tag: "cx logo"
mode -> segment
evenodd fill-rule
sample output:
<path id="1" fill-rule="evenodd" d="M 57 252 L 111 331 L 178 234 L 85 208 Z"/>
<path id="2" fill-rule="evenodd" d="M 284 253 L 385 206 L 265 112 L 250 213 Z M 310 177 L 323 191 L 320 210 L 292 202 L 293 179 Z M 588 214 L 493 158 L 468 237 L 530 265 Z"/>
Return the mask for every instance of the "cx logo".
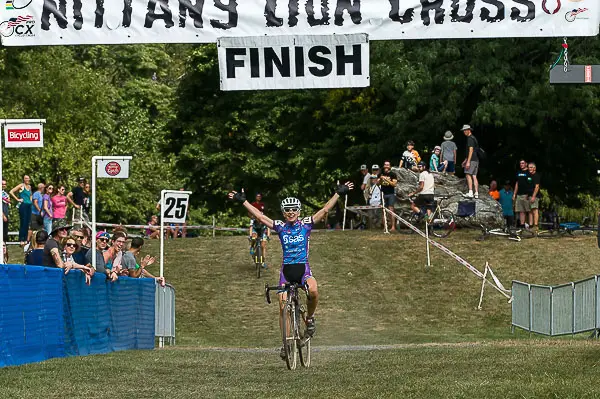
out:
<path id="1" fill-rule="evenodd" d="M 0 24 L 0 34 L 4 37 L 10 37 L 15 33 L 19 36 L 34 36 L 33 29 L 35 25 L 35 21 L 33 20 L 33 16 L 29 15 L 21 16 L 15 17 L 1 23 Z"/>

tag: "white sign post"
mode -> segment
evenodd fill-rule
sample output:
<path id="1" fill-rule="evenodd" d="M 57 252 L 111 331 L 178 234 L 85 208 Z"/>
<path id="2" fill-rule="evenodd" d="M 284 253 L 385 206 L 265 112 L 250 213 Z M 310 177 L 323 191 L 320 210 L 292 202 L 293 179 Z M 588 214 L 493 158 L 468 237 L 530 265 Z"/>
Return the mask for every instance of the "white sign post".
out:
<path id="1" fill-rule="evenodd" d="M 168 190 L 161 190 L 160 213 L 161 211 L 160 220 L 160 277 L 164 277 L 164 223 L 174 223 L 181 224 L 185 223 L 189 205 L 189 196 L 192 191 Z"/>
<path id="2" fill-rule="evenodd" d="M 9 148 L 36 147 L 43 147 L 43 123 L 47 123 L 45 119 L 5 119 L 0 121 L 5 138 L 5 147 Z M 3 238 L 4 224 L 3 217 L 0 217 L 0 248 L 4 248 L 4 236 Z M 1 136 L 0 138 L 0 182 L 3 178 L 2 159 L 2 153 Z M 4 255 L 0 256 L 0 264 L 4 264 Z"/>
<path id="3" fill-rule="evenodd" d="M 91 204 L 92 210 L 92 267 L 96 270 L 96 178 L 119 178 L 124 179 L 129 177 L 129 162 L 132 158 L 132 156 L 92 156 L 92 202 Z"/>

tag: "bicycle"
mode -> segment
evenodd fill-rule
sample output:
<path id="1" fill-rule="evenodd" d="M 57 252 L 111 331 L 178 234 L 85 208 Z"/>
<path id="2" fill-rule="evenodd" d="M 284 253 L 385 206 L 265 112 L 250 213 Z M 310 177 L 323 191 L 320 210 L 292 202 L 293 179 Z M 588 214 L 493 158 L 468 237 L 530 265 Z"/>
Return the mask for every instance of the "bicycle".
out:
<path id="1" fill-rule="evenodd" d="M 257 278 L 260 278 L 261 270 L 264 266 L 265 262 L 262 245 L 264 230 L 262 230 L 266 227 L 257 225 L 255 228 L 256 234 L 256 238 L 250 237 L 252 251 L 252 255 L 256 271 Z"/>
<path id="2" fill-rule="evenodd" d="M 446 196 L 440 196 L 435 199 L 432 206 L 433 210 L 431 214 L 427 219 L 428 229 L 435 237 L 442 238 L 448 237 L 456 227 L 455 216 L 450 210 L 442 208 L 441 203 L 450 197 Z M 400 216 L 414 226 L 422 223 L 426 219 L 412 211 L 403 211 Z M 425 215 L 427 211 L 426 207 L 422 207 L 421 212 Z M 397 227 L 403 227 L 401 222 L 397 221 L 400 225 Z M 413 199 L 409 198 L 410 202 L 414 203 Z M 408 232 L 413 232 L 411 228 Z"/>
<path id="3" fill-rule="evenodd" d="M 511 227 L 498 228 L 490 229 L 482 224 L 480 224 L 482 231 L 482 235 L 476 240 L 482 241 L 493 235 L 497 236 L 506 237 L 510 240 L 519 242 L 523 239 L 531 238 L 534 237 L 534 232 L 530 230 L 522 229 Z"/>
<path id="4" fill-rule="evenodd" d="M 311 337 L 307 334 L 305 329 L 300 328 L 301 322 L 306 319 L 307 307 L 302 301 L 299 294 L 300 289 L 306 293 L 306 299 L 308 302 L 309 294 L 306 285 L 295 283 L 288 283 L 283 286 L 270 287 L 265 282 L 265 297 L 268 304 L 271 304 L 270 291 L 275 290 L 279 293 L 287 292 L 287 299 L 284 305 L 284 310 L 282 314 L 282 340 L 285 353 L 285 359 L 288 370 L 296 370 L 297 362 L 299 356 L 301 365 L 307 368 L 310 366 L 311 358 Z"/>

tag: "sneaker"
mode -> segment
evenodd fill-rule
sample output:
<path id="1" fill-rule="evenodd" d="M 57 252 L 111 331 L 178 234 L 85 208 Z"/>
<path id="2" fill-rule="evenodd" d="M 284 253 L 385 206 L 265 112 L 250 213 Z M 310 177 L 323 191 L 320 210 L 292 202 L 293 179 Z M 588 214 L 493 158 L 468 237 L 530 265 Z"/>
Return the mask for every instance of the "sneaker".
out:
<path id="1" fill-rule="evenodd" d="M 474 193 L 474 198 L 477 199 L 479 198 L 478 192 Z"/>
<path id="2" fill-rule="evenodd" d="M 314 317 L 312 317 L 307 319 L 306 320 L 306 335 L 310 336 L 308 337 L 313 337 L 316 331 L 316 325 Z"/>
<path id="3" fill-rule="evenodd" d="M 474 196 L 472 192 L 467 192 L 469 193 L 463 194 L 464 197 L 469 198 L 474 198 Z"/>
<path id="4" fill-rule="evenodd" d="M 285 349 L 283 346 L 280 350 L 280 356 L 282 360 L 285 360 L 286 358 L 286 354 Z"/>

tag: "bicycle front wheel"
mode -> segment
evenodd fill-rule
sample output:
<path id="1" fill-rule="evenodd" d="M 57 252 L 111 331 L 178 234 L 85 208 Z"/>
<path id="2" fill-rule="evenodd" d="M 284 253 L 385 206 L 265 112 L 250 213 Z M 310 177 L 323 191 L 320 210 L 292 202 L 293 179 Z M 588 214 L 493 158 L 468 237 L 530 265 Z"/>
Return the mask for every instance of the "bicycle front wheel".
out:
<path id="1" fill-rule="evenodd" d="M 297 349 L 296 338 L 294 332 L 296 329 L 295 308 L 292 303 L 285 304 L 282 320 L 282 335 L 283 345 L 285 352 L 285 358 L 286 364 L 289 370 L 295 370 L 297 363 Z"/>
<path id="2" fill-rule="evenodd" d="M 439 211 L 441 212 L 433 214 L 434 217 L 432 221 L 430 222 L 429 227 L 433 235 L 439 238 L 444 238 L 450 235 L 455 228 L 455 220 L 454 216 L 452 212 L 444 209 Z"/>
<path id="3" fill-rule="evenodd" d="M 301 365 L 307 368 L 310 366 L 311 358 L 311 338 L 306 334 L 306 330 L 301 327 L 305 324 L 300 322 L 306 318 L 306 309 L 303 305 L 302 312 L 297 306 L 296 311 L 296 316 L 297 324 L 299 332 L 299 338 L 298 351 Z"/>

